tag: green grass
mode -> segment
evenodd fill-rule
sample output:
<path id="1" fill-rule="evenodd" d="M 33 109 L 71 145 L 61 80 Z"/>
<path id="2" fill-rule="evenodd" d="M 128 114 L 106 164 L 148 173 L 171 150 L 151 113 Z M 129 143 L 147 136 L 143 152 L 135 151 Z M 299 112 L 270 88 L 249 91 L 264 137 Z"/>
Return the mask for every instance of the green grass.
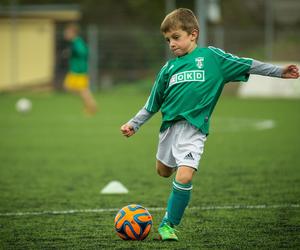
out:
<path id="1" fill-rule="evenodd" d="M 131 203 L 138 203 L 147 207 L 164 207 L 170 189 L 171 179 L 163 179 L 156 175 L 154 165 L 160 119 L 158 114 L 133 137 L 129 139 L 123 138 L 119 132 L 120 125 L 127 121 L 144 104 L 146 97 L 145 92 L 128 87 L 96 95 L 101 111 L 94 117 L 85 117 L 81 112 L 81 103 L 75 96 L 50 93 L 33 93 L 25 95 L 33 101 L 33 111 L 27 115 L 18 114 L 14 108 L 16 101 L 25 94 L 0 94 L 0 213 L 103 208 L 120 208 Z M 300 100 L 244 100 L 222 97 L 213 116 L 212 132 L 207 141 L 200 169 L 193 181 L 194 187 L 190 207 L 245 205 L 280 205 L 300 204 L 300 138 L 299 134 L 300 122 Z M 93 213 L 81 213 L 57 215 L 0 216 L 0 249 L 179 249 L 295 249 L 300 248 L 300 207 L 286 207 L 255 209 L 186 210 L 182 224 L 178 227 L 180 242 L 160 242 L 155 240 L 157 227 L 164 211 L 150 211 L 154 219 L 154 227 L 148 238 L 142 242 L 123 241 L 115 234 L 113 224 L 115 212 Z M 102 195 L 98 192 L 111 180 L 119 180 L 131 191 L 126 195 Z M 273 120 L 276 126 L 272 129 L 264 130 L 255 130 L 251 123 L 267 119 Z"/>

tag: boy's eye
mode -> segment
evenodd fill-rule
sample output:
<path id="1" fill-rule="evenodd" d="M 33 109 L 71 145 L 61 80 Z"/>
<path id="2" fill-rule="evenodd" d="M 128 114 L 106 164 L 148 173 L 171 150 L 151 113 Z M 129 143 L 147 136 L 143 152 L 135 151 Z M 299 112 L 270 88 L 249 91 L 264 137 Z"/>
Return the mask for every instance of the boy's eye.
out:
<path id="1" fill-rule="evenodd" d="M 174 35 L 173 38 L 174 40 L 178 40 L 180 36 L 178 35 Z"/>
<path id="2" fill-rule="evenodd" d="M 170 39 L 168 38 L 165 39 L 167 43 L 170 43 Z"/>

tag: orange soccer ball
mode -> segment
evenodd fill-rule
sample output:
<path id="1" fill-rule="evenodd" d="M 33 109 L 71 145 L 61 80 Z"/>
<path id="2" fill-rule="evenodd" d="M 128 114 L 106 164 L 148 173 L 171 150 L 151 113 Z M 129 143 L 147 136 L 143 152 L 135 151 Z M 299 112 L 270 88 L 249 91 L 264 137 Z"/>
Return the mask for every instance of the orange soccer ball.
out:
<path id="1" fill-rule="evenodd" d="M 115 223 L 115 229 L 119 237 L 125 240 L 141 240 L 145 239 L 148 235 L 151 229 L 152 225 L 152 217 L 148 210 L 141 206 L 136 204 L 132 204 L 122 208 L 117 214 L 114 221 Z"/>

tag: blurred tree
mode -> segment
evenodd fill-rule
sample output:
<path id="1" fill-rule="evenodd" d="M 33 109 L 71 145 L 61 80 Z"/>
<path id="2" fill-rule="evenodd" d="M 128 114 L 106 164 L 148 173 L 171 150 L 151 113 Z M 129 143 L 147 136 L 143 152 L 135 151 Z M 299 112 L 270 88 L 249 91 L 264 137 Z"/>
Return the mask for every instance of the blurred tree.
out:
<path id="1" fill-rule="evenodd" d="M 246 1 L 236 0 L 227 0 L 225 1 L 221 1 L 221 5 L 224 25 L 228 27 L 243 27 L 247 28 L 248 27 L 260 25 L 264 20 L 265 13 L 264 8 L 264 4 L 265 0 Z"/>
<path id="2" fill-rule="evenodd" d="M 104 0 L 96 4 L 94 0 L 83 1 L 82 7 L 84 16 L 83 17 L 83 22 L 91 22 L 100 24 L 102 26 L 110 26 L 114 24 L 121 26 L 128 26 L 128 25 L 149 27 L 150 26 L 157 26 L 163 17 L 164 13 L 164 1 L 157 1 L 138 0 L 140 1 L 132 0 L 123 1 L 115 0 Z"/>
<path id="3" fill-rule="evenodd" d="M 63 2 L 59 0 L 16 0 L 14 1 L 20 5 L 53 4 L 80 4 L 83 14 L 83 23 L 95 23 L 105 26 L 109 26 L 115 24 L 126 26 L 130 25 L 148 27 L 156 27 L 159 25 L 165 14 L 165 1 L 161 0 L 110 0 L 103 0 L 99 1 L 91 0 L 64 0 Z M 264 13 L 263 9 L 264 5 L 264 0 L 247 1 L 235 0 L 228 0 L 224 1 L 221 1 L 222 7 L 224 24 L 231 26 L 249 26 L 260 23 L 264 20 Z M 177 7 L 185 7 L 193 9 L 194 7 L 194 0 L 177 0 L 176 3 Z M 1 5 L 9 5 L 13 0 L 0 0 Z"/>

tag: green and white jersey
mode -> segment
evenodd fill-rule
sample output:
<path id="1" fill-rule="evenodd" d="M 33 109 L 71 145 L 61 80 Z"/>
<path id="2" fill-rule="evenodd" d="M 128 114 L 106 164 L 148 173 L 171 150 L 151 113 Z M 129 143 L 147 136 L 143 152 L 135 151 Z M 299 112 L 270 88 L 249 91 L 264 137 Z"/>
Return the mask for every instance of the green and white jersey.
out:
<path id="1" fill-rule="evenodd" d="M 205 134 L 209 134 L 209 123 L 211 115 L 218 100 L 225 84 L 232 81 L 247 81 L 249 77 L 249 70 L 252 64 L 252 59 L 241 58 L 225 52 L 220 49 L 212 47 L 202 48 L 197 48 L 189 54 L 170 60 L 163 67 L 159 73 L 145 107 L 148 112 L 154 113 L 161 110 L 162 116 L 162 123 L 160 131 L 163 131 L 179 120 L 186 120 Z"/>

